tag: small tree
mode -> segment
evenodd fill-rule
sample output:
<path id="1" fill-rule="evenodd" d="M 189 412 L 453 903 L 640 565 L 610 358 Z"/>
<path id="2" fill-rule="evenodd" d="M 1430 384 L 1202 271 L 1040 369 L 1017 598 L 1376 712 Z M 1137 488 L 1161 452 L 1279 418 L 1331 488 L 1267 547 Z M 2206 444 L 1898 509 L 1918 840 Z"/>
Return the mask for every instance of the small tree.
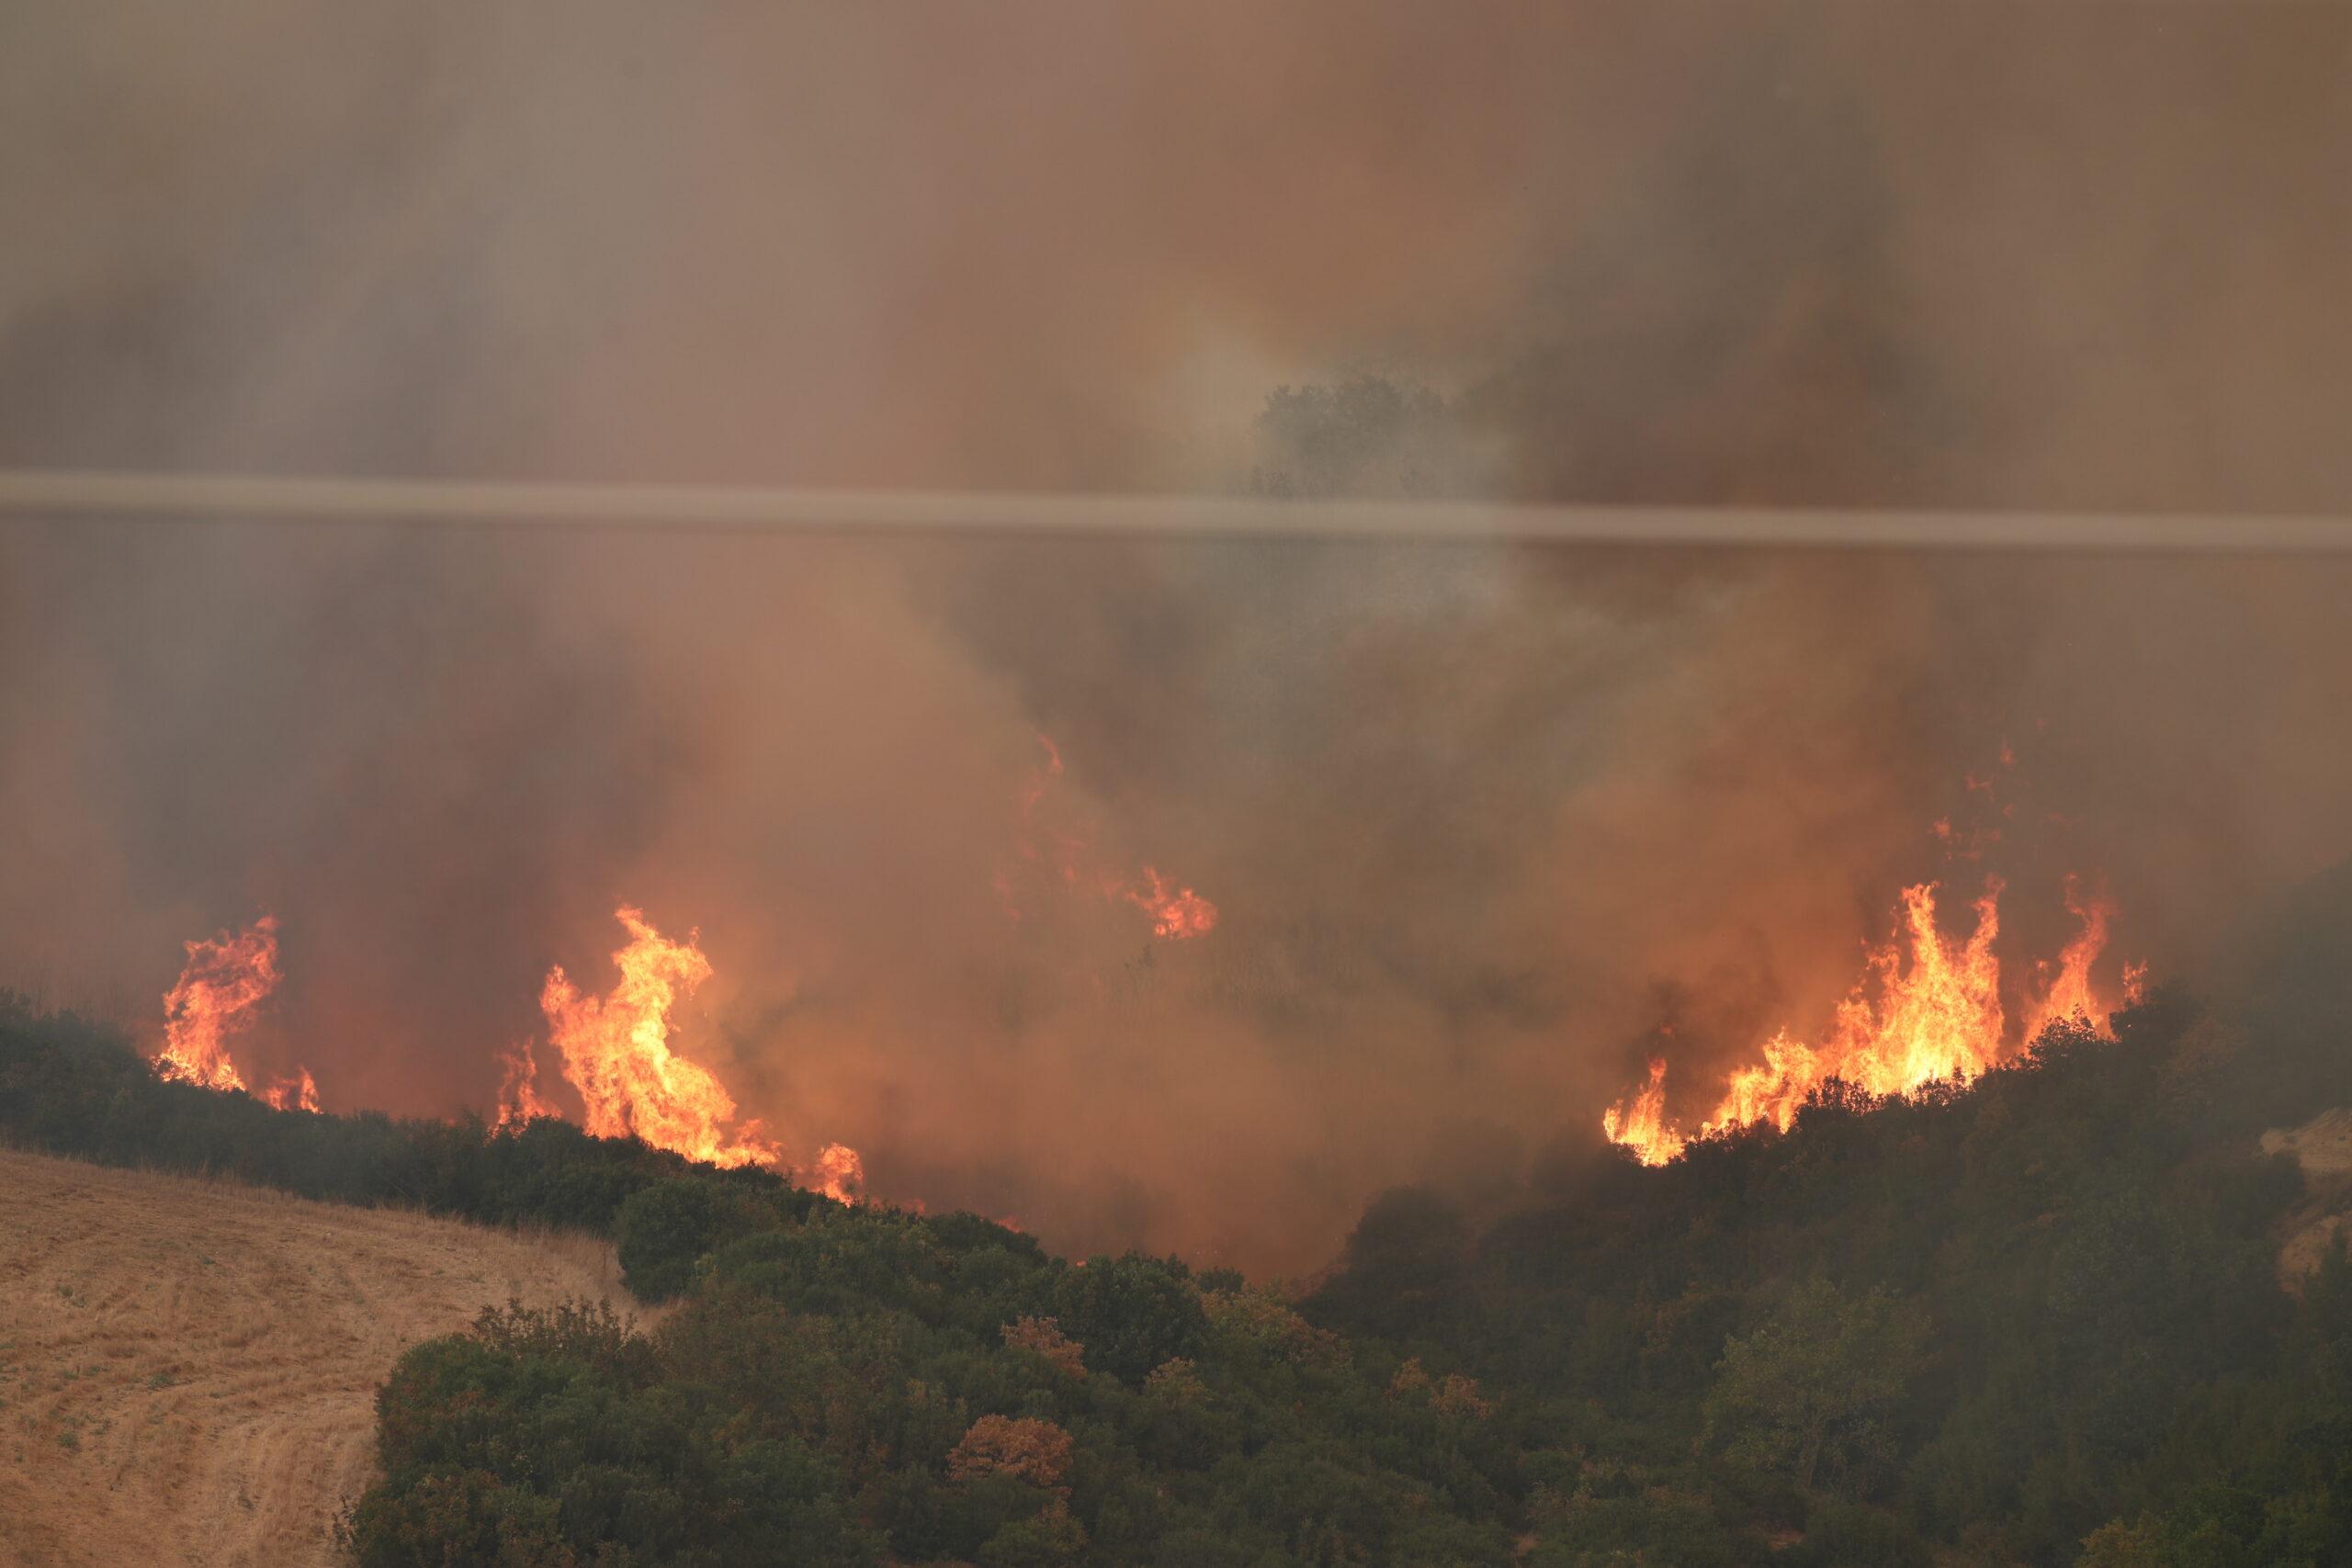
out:
<path id="1" fill-rule="evenodd" d="M 1879 1291 L 1854 1297 L 1818 1279 L 1794 1291 L 1773 1316 L 1748 1336 L 1729 1337 L 1705 1411 L 1707 1437 L 1736 1461 L 1783 1472 L 1809 1491 L 1826 1475 L 1851 1481 L 1885 1454 L 1885 1424 L 1921 1362 L 1928 1325 L 1919 1307 Z"/>
<path id="2" fill-rule="evenodd" d="M 620 1207 L 616 1226 L 617 1255 L 627 1287 L 643 1302 L 658 1303 L 684 1293 L 691 1284 L 698 1260 L 741 1225 L 729 1197 L 712 1182 L 695 1178 L 677 1178 L 655 1183 L 631 1195 Z"/>
<path id="3" fill-rule="evenodd" d="M 1051 1317 L 1024 1315 L 1005 1325 L 1001 1335 L 1007 1348 L 1040 1355 L 1062 1372 L 1074 1378 L 1085 1378 L 1084 1347 L 1062 1333 L 1057 1320 Z"/>
<path id="4" fill-rule="evenodd" d="M 1098 1258 L 1062 1272 L 1057 1282 L 1055 1305 L 1058 1327 L 1082 1343 L 1087 1368 L 1138 1386 L 1155 1367 L 1174 1357 L 1197 1357 L 1201 1352 L 1206 1323 L 1204 1309 L 1184 1265 L 1175 1259 L 1160 1260 L 1132 1254 L 1116 1258 Z"/>
<path id="5" fill-rule="evenodd" d="M 949 1456 L 949 1476 L 958 1482 L 1000 1475 L 1049 1491 L 1061 1492 L 1071 1462 L 1073 1444 L 1069 1432 L 1050 1422 L 990 1415 L 978 1417 Z"/>

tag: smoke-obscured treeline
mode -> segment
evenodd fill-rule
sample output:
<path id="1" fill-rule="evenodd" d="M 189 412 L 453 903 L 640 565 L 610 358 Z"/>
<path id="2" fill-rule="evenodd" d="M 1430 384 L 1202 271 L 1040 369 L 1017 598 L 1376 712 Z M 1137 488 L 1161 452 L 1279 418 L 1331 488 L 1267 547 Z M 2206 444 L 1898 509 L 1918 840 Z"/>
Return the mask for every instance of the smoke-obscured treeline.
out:
<path id="1" fill-rule="evenodd" d="M 119 1040 L 74 1021 L 0 1012 L 0 1131 L 62 1151 L 233 1171 L 315 1193 L 582 1225 L 616 1235 L 632 1291 L 684 1304 L 646 1337 L 597 1314 L 500 1314 L 404 1357 L 379 1405 L 385 1473 L 347 1522 L 362 1562 L 508 1552 L 514 1562 L 970 1561 L 990 1568 L 1136 1562 L 1240 1568 L 1269 1562 L 1780 1565 L 2079 1562 L 2099 1568 L 2328 1564 L 2352 1551 L 2352 1287 L 2340 1147 L 2266 1154 L 2256 1134 L 2352 1099 L 2343 1032 L 2351 1012 L 2352 885 L 2340 875 L 2307 888 L 2244 958 L 2240 988 L 2211 1008 L 2169 993 L 2117 1016 L 2112 1039 L 2057 1024 L 2019 1066 L 1888 1104 L 1830 1085 L 1785 1135 L 1759 1127 L 1652 1170 L 1611 1149 L 1555 1167 L 1509 1213 L 1483 1218 L 1435 1187 L 1391 1192 L 1363 1216 L 1338 1270 L 1299 1302 L 1219 1271 L 1135 1256 L 1069 1265 L 990 1221 L 843 1207 L 756 1171 L 717 1171 L 544 1121 L 513 1132 L 269 1111 L 245 1097 L 163 1082 Z"/>
<path id="2" fill-rule="evenodd" d="M 440 1115 L 487 1106 L 550 966 L 597 975 L 620 902 L 701 940 L 718 972 L 679 1043 L 795 1147 L 857 1146 L 877 1191 L 1019 1219 L 1056 1248 L 1173 1247 L 1200 1262 L 1314 1269 L 1381 1187 L 1447 1172 L 1471 1201 L 1577 1143 L 1657 1053 L 1696 1093 L 1778 1027 L 1817 1024 L 1913 880 L 2006 875 L 2014 962 L 2050 951 L 2069 872 L 2107 882 L 2120 953 L 2191 979 L 2278 889 L 2351 854 L 2352 570 L 2326 562 L 1948 558 L 1100 542 L 952 544 L 220 526 L 64 527 L 0 524 L 0 980 L 150 1032 L 187 940 L 277 916 L 287 979 L 247 1048 L 272 1073 L 312 1066 L 329 1107 Z M 663 22 L 600 2 L 548 30 L 456 5 L 349 14 L 241 0 L 193 28 L 171 6 L 21 8 L 0 22 L 0 461 L 15 466 L 1648 501 L 2280 509 L 2352 506 L 2352 182 L 2343 179 L 2352 13 L 2334 5 L 1580 4 L 1460 16 L 1402 5 L 999 6 L 938 17 L 795 4 Z M 1066 759 L 1050 826 L 1199 887 L 1223 917 L 1202 942 L 1156 944 L 1123 905 L 1001 895 L 1046 736 Z M 2000 856 L 1953 863 L 1928 831 L 2008 750 Z"/>
<path id="3" fill-rule="evenodd" d="M 309 1066 L 329 1107 L 445 1116 L 492 1105 L 505 1053 L 534 1037 L 551 1062 L 538 993 L 553 965 L 601 990 L 624 901 L 674 935 L 697 928 L 716 975 L 678 1019 L 676 1043 L 804 1158 L 829 1141 L 863 1150 L 874 1191 L 1017 1219 L 1058 1250 L 1141 1246 L 1260 1269 L 1320 1268 L 1374 1190 L 1450 1171 L 1471 1195 L 1558 1145 L 1596 1138 L 1600 1113 L 1663 1051 L 1695 1095 L 1780 1027 L 1815 1029 L 1847 990 L 1908 882 L 1942 878 L 1957 913 L 1990 872 L 2006 876 L 2004 956 L 2019 977 L 2071 933 L 2064 878 L 2078 874 L 2118 903 L 2113 954 L 2191 981 L 2275 890 L 2352 852 L 2341 798 L 2352 755 L 2352 578 L 2327 562 L 1657 555 L 1298 545 L 973 544 L 110 526 L 51 532 L 17 525 L 0 538 L 0 964 L 20 987 L 154 1035 L 187 941 L 276 915 L 285 980 L 238 1051 L 263 1080 Z M 1157 867 L 1216 902 L 1219 924 L 1197 941 L 1162 942 L 1131 905 L 1067 889 L 1024 856 L 1043 836 L 1086 840 L 1104 864 Z M 1976 812 L 2002 837 L 1973 859 L 1931 831 Z"/>

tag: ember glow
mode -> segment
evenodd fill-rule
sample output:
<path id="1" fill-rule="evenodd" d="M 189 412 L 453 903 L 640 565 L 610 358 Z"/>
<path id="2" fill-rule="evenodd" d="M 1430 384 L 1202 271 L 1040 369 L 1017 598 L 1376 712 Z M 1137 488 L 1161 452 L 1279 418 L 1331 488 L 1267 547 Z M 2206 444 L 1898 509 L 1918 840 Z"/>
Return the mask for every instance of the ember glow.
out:
<path id="1" fill-rule="evenodd" d="M 635 1135 L 651 1145 L 719 1166 L 783 1165 L 781 1152 L 754 1120 L 735 1126 L 737 1104 L 711 1071 L 676 1054 L 669 1045 L 672 1010 L 701 987 L 713 972 L 693 931 L 683 942 L 669 942 L 634 908 L 623 906 L 616 913 L 631 940 L 612 956 L 620 976 L 608 996 L 583 994 L 559 965 L 550 971 L 540 999 L 567 1080 L 582 1097 L 586 1131 L 600 1137 Z"/>
<path id="2" fill-rule="evenodd" d="M 1148 887 L 1129 887 L 1123 896 L 1152 917 L 1155 935 L 1174 941 L 1200 936 L 1214 929 L 1217 919 L 1216 908 L 1188 886 L 1170 888 L 1155 868 L 1148 865 L 1143 870 Z"/>
<path id="3" fill-rule="evenodd" d="M 266 914 L 233 938 L 224 930 L 211 939 L 186 942 L 187 962 L 176 983 L 165 996 L 165 1041 L 155 1063 L 164 1077 L 218 1090 L 242 1089 L 247 1087 L 227 1047 L 230 1037 L 246 1028 L 279 982 L 276 917 Z"/>
<path id="4" fill-rule="evenodd" d="M 1811 1094 L 1833 1077 L 1879 1097 L 1910 1092 L 1932 1082 L 1964 1082 L 2009 1059 L 2053 1022 L 2075 1021 L 2103 1031 L 2114 1009 L 2093 981 L 2092 970 L 2106 947 L 2112 907 L 2102 898 L 2083 897 L 2070 878 L 2066 902 L 2082 925 L 2055 964 L 2038 964 L 2024 1029 L 2012 1037 L 2005 1019 L 1999 961 L 1995 953 L 2002 882 L 1989 877 L 1974 905 L 1975 925 L 1965 940 L 1948 936 L 1939 928 L 1935 883 L 1908 886 L 1902 895 L 1898 933 L 1869 953 L 1863 976 L 1843 1002 L 1821 1044 L 1798 1040 L 1784 1028 L 1760 1046 L 1761 1061 L 1734 1070 L 1716 1110 L 1691 1134 L 1679 1130 L 1665 1113 L 1665 1062 L 1654 1060 L 1645 1086 L 1603 1113 L 1603 1133 L 1648 1165 L 1665 1164 L 1683 1153 L 1691 1138 L 1717 1135 L 1765 1121 L 1785 1132 Z M 2124 998 L 2136 998 L 2144 970 L 2126 967 Z"/>
<path id="5" fill-rule="evenodd" d="M 1018 853 L 1023 863 L 1046 867 L 1069 889 L 1091 891 L 1108 900 L 1129 903 L 1150 918 L 1155 937 L 1179 942 L 1204 935 L 1216 927 L 1219 915 L 1216 905 L 1188 886 L 1171 885 L 1154 865 L 1144 864 L 1139 877 L 1132 877 L 1100 864 L 1088 836 L 1044 822 L 1044 808 L 1055 782 L 1065 772 L 1060 750 L 1043 733 L 1035 736 L 1046 757 L 1032 772 L 1017 798 Z M 1016 921 L 1022 917 L 1015 876 L 1010 872 L 999 874 L 996 886 L 1008 915 Z"/>

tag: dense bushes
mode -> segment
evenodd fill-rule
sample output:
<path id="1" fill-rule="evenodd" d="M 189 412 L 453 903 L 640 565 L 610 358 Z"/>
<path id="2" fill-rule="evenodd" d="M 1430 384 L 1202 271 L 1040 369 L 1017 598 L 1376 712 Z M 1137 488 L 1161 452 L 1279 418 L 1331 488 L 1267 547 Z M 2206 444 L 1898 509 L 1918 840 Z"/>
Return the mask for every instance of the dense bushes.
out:
<path id="1" fill-rule="evenodd" d="M 630 1197 L 660 1182 L 686 1179 L 716 1207 L 744 1204 L 796 1217 L 831 1201 L 794 1188 L 772 1172 L 756 1168 L 719 1171 L 631 1139 L 594 1139 L 570 1122 L 545 1118 L 500 1133 L 473 1116 L 449 1122 L 365 1112 L 343 1115 L 277 1111 L 243 1093 L 222 1093 L 157 1078 L 146 1061 L 115 1033 L 68 1015 L 36 1018 L 21 999 L 0 991 L 0 1140 L 108 1163 L 214 1174 L 342 1203 L 401 1203 L 490 1223 L 527 1222 L 609 1235 Z"/>
<path id="2" fill-rule="evenodd" d="M 379 1400 L 384 1472 L 345 1526 L 362 1562 L 1140 1564 L 1235 1568 L 1293 1564 L 1755 1564 L 2092 1563 L 2109 1568 L 2226 1568 L 2352 1562 L 2352 1265 L 2337 1253 L 2297 1292 L 2277 1280 L 2278 1238 L 2307 1196 L 2293 1162 L 2259 1154 L 2255 1135 L 2283 1106 L 2315 1111 L 2344 1079 L 2340 1032 L 2276 1010 L 2233 1028 L 2173 1001 L 2123 1014 L 2114 1041 L 2060 1028 L 2015 1069 L 1883 1106 L 1833 1085 L 1790 1133 L 1703 1142 L 1673 1166 L 1643 1170 L 1612 1150 L 1560 1166 L 1516 1213 L 1475 1216 L 1433 1192 L 1394 1193 L 1370 1206 L 1338 1270 L 1298 1304 L 1168 1258 L 1054 1259 L 1028 1237 L 980 1218 L 843 1207 L 759 1171 L 721 1172 L 549 1121 L 502 1135 L 480 1125 L 275 1112 L 246 1099 L 162 1083 L 105 1032 L 0 1000 L 0 1137 L 93 1157 L 223 1172 L 322 1197 L 577 1225 L 615 1235 L 632 1290 L 678 1305 L 648 1335 L 597 1309 L 501 1313 L 403 1357 Z"/>
<path id="3" fill-rule="evenodd" d="M 377 1400 L 383 1478 L 362 1497 L 343 1527 L 345 1542 L 362 1565 L 429 1562 L 731 1564 L 756 1561 L 860 1565 L 876 1561 L 879 1539 L 853 1521 L 840 1468 L 804 1442 L 732 1428 L 707 1390 L 674 1382 L 653 1347 L 603 1312 L 582 1308 L 538 1314 L 514 1308 L 485 1313 L 471 1335 L 427 1342 L 404 1356 Z"/>
<path id="4" fill-rule="evenodd" d="M 649 1335 L 595 1307 L 486 1313 L 469 1333 L 414 1347 L 393 1370 L 377 1402 L 382 1475 L 343 1521 L 345 1545 L 361 1564 L 604 1565 L 960 1562 L 998 1568 L 1091 1563 L 1508 1563 L 1514 1461 L 1483 1398 L 1390 1387 L 1393 1358 L 1376 1347 L 1352 1348 L 1227 1272 L 1199 1279 L 1182 1262 L 1132 1256 L 1065 1263 L 1023 1235 L 978 1217 L 847 1208 L 759 1171 L 719 1171 L 549 1121 L 502 1134 L 481 1125 L 274 1111 L 246 1098 L 159 1082 L 133 1053 L 100 1030 L 0 1001 L 0 1137 L 87 1157 L 226 1174 L 341 1201 L 399 1201 L 494 1222 L 528 1218 L 614 1235 L 631 1290 L 679 1305 Z"/>
<path id="5" fill-rule="evenodd" d="M 797 1222 L 769 1207 L 763 1229 L 719 1243 L 695 1264 L 684 1303 L 650 1335 L 630 1334 L 596 1312 L 488 1314 L 469 1335 L 422 1345 L 404 1357 L 379 1400 L 386 1475 L 355 1509 L 346 1531 L 363 1563 L 409 1564 L 492 1543 L 526 1562 L 966 1562 L 986 1568 L 1104 1562 L 1507 1562 L 1510 1451 L 1483 1438 L 1487 1412 L 1385 1393 L 1379 1357 L 1363 1362 L 1270 1299 L 1204 1292 L 1181 1263 L 1132 1257 L 1061 1263 L 1011 1231 L 876 1211 L 820 1210 Z M 715 1210 L 657 1186 L 629 1201 L 624 1229 L 660 1211 L 707 1230 Z M 1050 1314 L 1067 1303 L 1120 1348 L 1101 1362 Z M 1190 1351 L 1128 1377 L 1143 1358 L 1171 1347 Z"/>
<path id="6" fill-rule="evenodd" d="M 2276 1278 L 2279 1233 L 2304 1190 L 2292 1161 L 2260 1154 L 2255 1134 L 2286 1095 L 2245 1089 L 2247 1077 L 2325 1079 L 2343 1066 L 2317 1050 L 2284 1062 L 2180 1001 L 2158 1001 L 2116 1020 L 2117 1040 L 2056 1028 L 2020 1064 L 1970 1087 L 1882 1106 L 1842 1089 L 1806 1109 L 1792 1134 L 1753 1134 L 1697 1145 L 1683 1162 L 1645 1171 L 1611 1152 L 1555 1174 L 1549 1198 L 1466 1235 L 1441 1203 L 1396 1196 L 1372 1206 L 1340 1272 L 1306 1306 L 1316 1321 L 1468 1365 L 1511 1392 L 1517 1418 L 1566 1456 L 1550 1472 L 1540 1450 L 1525 1460 L 1543 1562 L 1600 1562 L 1630 1550 L 1659 1562 L 1752 1561 L 1762 1539 L 1792 1537 L 1775 1562 L 1923 1562 L 1931 1542 L 1969 1561 L 2069 1563 L 2101 1527 L 2100 1562 L 2168 1563 L 2352 1562 L 2352 1465 L 2337 1468 L 2331 1433 L 2352 1430 L 2352 1383 L 2314 1381 L 2313 1367 L 2352 1366 L 2352 1314 L 2333 1307 L 2332 1287 L 2290 1295 Z"/>

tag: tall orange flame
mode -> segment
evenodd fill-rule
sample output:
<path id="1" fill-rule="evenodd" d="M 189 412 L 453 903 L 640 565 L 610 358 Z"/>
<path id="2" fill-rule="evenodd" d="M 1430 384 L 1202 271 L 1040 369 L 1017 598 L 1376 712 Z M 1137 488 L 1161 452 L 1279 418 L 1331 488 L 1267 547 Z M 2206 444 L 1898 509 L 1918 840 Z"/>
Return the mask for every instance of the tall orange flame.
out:
<path id="1" fill-rule="evenodd" d="M 1733 1071 L 1716 1110 L 1702 1122 L 1695 1136 L 1708 1137 L 1766 1121 L 1785 1132 L 1811 1093 L 1833 1077 L 1881 1097 L 1905 1093 L 1935 1081 L 1964 1081 L 2001 1063 L 2053 1022 L 2074 1021 L 2104 1030 L 2112 1012 L 2092 979 L 2092 968 L 2105 949 L 2112 906 L 2101 898 L 2083 898 L 2070 877 L 2066 901 L 2082 927 L 2063 951 L 2053 977 L 2047 964 L 2036 967 L 2044 983 L 2028 1009 L 2025 1031 L 2012 1043 L 2006 1026 L 1997 957 L 1999 878 L 1989 878 L 1975 908 L 1976 925 L 1965 942 L 1946 937 L 1937 925 L 1934 883 L 1908 886 L 1902 896 L 1901 931 L 1869 953 L 1863 976 L 1838 1009 L 1830 1032 L 1818 1046 L 1792 1037 L 1784 1027 L 1761 1045 L 1762 1061 Z M 1654 1060 L 1646 1085 L 1603 1114 L 1603 1133 L 1647 1164 L 1663 1164 L 1682 1153 L 1690 1139 L 1665 1113 L 1665 1063 Z M 2126 998 L 2136 999 L 2144 966 L 2126 968 Z"/>
<path id="2" fill-rule="evenodd" d="M 711 1072 L 670 1049 L 670 1012 L 680 1000 L 692 995 L 713 972 L 693 931 L 683 943 L 667 941 L 634 908 L 624 905 L 616 913 L 631 940 L 612 956 L 620 976 L 608 997 L 582 994 L 559 965 L 550 971 L 540 1001 L 563 1063 L 563 1076 L 583 1098 L 586 1131 L 600 1137 L 633 1134 L 651 1145 L 718 1165 L 782 1164 L 780 1150 L 764 1137 L 757 1120 L 729 1131 L 737 1105 Z"/>
<path id="3" fill-rule="evenodd" d="M 176 983 L 164 997 L 166 1038 L 155 1063 L 163 1077 L 219 1090 L 243 1089 L 246 1086 L 228 1050 L 228 1037 L 244 1029 L 279 982 L 276 917 L 266 914 L 233 939 L 224 929 L 209 940 L 186 942 L 187 963 Z"/>
<path id="4" fill-rule="evenodd" d="M 2091 969 L 2106 945 L 2112 906 L 2102 898 L 2081 897 L 2076 877 L 2068 876 L 2065 885 L 2065 903 L 2082 923 L 2080 931 L 2061 952 L 2058 971 L 2032 1009 L 2024 1037 L 2030 1043 L 2052 1022 L 2079 1021 L 2103 1031 L 2112 1010 L 2101 1002 L 2091 977 Z M 2124 979 L 2127 1000 L 2135 991 L 2135 968 L 2127 964 Z M 2047 976 L 2048 964 L 2037 965 L 2038 973 Z M 2144 964 L 2136 971 L 2143 980 Z"/>
<path id="5" fill-rule="evenodd" d="M 537 1069 L 533 1042 L 526 1038 L 501 1055 L 502 1077 L 494 1129 L 523 1125 L 532 1119 L 560 1115 L 555 1107 L 537 1093 L 536 1083 Z"/>
<path id="6" fill-rule="evenodd" d="M 1651 1060 L 1647 1085 L 1620 1105 L 1610 1107 L 1603 1114 L 1603 1132 L 1611 1141 L 1632 1148 L 1644 1165 L 1664 1165 L 1682 1153 L 1686 1141 L 1667 1123 L 1664 1104 L 1664 1081 L 1668 1064 L 1662 1059 Z"/>

